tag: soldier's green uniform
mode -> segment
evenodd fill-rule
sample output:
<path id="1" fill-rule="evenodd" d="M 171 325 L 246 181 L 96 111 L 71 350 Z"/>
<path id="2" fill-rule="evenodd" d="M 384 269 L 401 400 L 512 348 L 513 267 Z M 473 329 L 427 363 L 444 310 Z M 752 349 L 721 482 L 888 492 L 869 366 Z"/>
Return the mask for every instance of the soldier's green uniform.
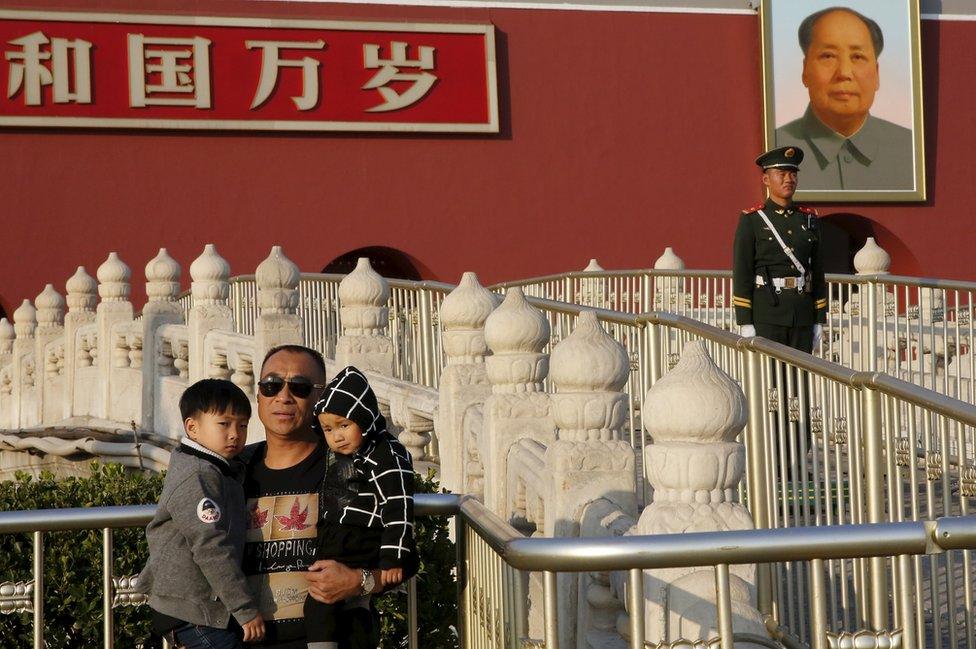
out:
<path id="1" fill-rule="evenodd" d="M 770 200 L 742 211 L 735 237 L 733 272 L 734 306 L 738 325 L 754 325 L 757 335 L 809 353 L 813 345 L 813 326 L 826 322 L 827 294 L 820 249 L 820 234 L 815 211 L 790 204 L 784 207 Z M 756 162 L 764 169 L 778 167 L 796 170 L 804 154 L 797 147 L 784 147 L 762 155 Z M 759 213 L 761 209 L 780 237 L 807 272 L 803 278 Z"/>

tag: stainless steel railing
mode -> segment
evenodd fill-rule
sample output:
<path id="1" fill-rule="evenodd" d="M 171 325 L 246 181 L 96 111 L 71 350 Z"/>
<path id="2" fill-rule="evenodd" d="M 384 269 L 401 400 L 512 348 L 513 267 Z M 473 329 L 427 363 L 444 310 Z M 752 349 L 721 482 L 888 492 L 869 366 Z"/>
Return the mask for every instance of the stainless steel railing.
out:
<path id="1" fill-rule="evenodd" d="M 729 566 L 773 561 L 803 564 L 808 575 L 809 607 L 797 612 L 809 620 L 811 646 L 818 649 L 841 645 L 860 624 L 837 626 L 828 614 L 830 561 L 848 560 L 891 563 L 893 580 L 910 586 L 913 582 L 912 562 L 951 552 L 969 552 L 976 548 L 976 517 L 947 517 L 926 521 L 768 530 L 602 538 L 526 538 L 471 497 L 442 494 L 417 495 L 416 515 L 452 515 L 457 517 L 460 629 L 465 647 L 517 648 L 529 645 L 527 610 L 531 573 L 542 573 L 543 637 L 534 646 L 559 649 L 559 598 L 567 596 L 556 588 L 558 572 L 627 571 L 630 648 L 643 649 L 647 639 L 655 646 L 670 646 L 665 639 L 645 638 L 643 623 L 643 570 L 682 567 L 713 567 L 721 648 L 732 648 L 734 637 Z M 103 534 L 103 647 L 114 647 L 113 620 L 112 529 L 145 525 L 153 515 L 154 505 L 0 513 L 0 534 L 25 533 L 33 534 L 33 600 L 34 648 L 44 647 L 44 532 L 101 529 Z M 889 592 L 884 581 L 874 581 L 869 622 L 878 641 L 872 647 L 890 646 L 893 639 L 906 649 L 927 646 L 925 633 L 916 624 L 916 608 L 920 606 L 911 587 Z M 409 639 L 410 647 L 417 647 L 416 593 L 412 590 Z M 773 630 L 793 647 L 796 641 L 781 629 Z M 953 646 L 973 646 L 970 637 Z"/>
<path id="2" fill-rule="evenodd" d="M 868 372 L 805 354 L 761 339 L 743 339 L 727 330 L 701 321 L 720 313 L 714 301 L 686 299 L 690 287 L 704 286 L 707 295 L 722 295 L 722 273 L 700 279 L 688 270 L 685 275 L 665 275 L 659 288 L 659 276 L 649 273 L 639 292 L 645 303 L 677 304 L 694 318 L 662 311 L 637 314 L 597 309 L 597 315 L 612 336 L 624 346 L 631 360 L 631 375 L 625 390 L 630 397 L 629 434 L 638 452 L 649 442 L 641 421 L 645 392 L 675 364 L 685 343 L 703 340 L 715 362 L 741 385 L 749 401 L 750 422 L 742 438 L 747 450 L 747 479 L 739 490 L 759 528 L 814 527 L 828 525 L 931 520 L 939 516 L 970 513 L 976 504 L 976 407 L 882 373 L 884 363 Z M 960 636 L 974 636 L 973 562 L 970 552 L 911 561 L 912 580 L 892 579 L 893 593 L 912 587 L 919 602 L 915 627 L 927 629 L 937 647 Z M 390 281 L 390 331 L 397 341 L 396 377 L 435 388 L 443 361 L 437 315 L 440 302 L 452 286 L 440 283 Z M 892 562 L 840 559 L 827 561 L 828 615 L 831 622 L 869 621 L 871 609 L 871 583 L 893 569 Z M 809 636 L 809 622 L 799 613 L 809 607 L 809 567 L 787 563 L 771 566 L 759 582 L 762 608 L 799 637 Z M 899 336 L 906 331 L 898 319 L 865 330 L 865 324 L 876 320 L 880 281 L 851 277 L 849 290 L 834 283 L 835 296 L 857 295 L 852 307 L 836 309 L 847 319 L 832 322 L 849 333 L 837 336 L 855 358 L 861 346 L 878 349 L 889 328 Z M 530 301 L 548 317 L 553 330 L 549 348 L 570 333 L 583 306 L 533 297 Z M 337 302 L 320 297 L 317 310 L 302 310 L 308 332 L 321 331 L 323 351 L 338 333 Z M 328 297 L 339 277 L 307 275 L 300 286 L 303 306 L 315 290 Z M 638 494 L 646 501 L 649 492 L 639 452 Z M 572 284 L 562 295 L 575 298 L 582 285 Z M 251 322 L 251 312 L 240 311 L 238 323 Z M 635 283 L 620 283 L 629 292 L 633 301 Z M 250 279 L 241 279 L 239 291 L 243 292 Z"/>
<path id="3" fill-rule="evenodd" d="M 859 276 L 828 274 L 829 309 L 826 332 L 817 355 L 854 370 L 886 372 L 914 384 L 970 402 L 976 402 L 976 356 L 971 352 L 976 304 L 976 283 L 883 275 Z M 670 312 L 729 331 L 737 330 L 731 300 L 733 294 L 731 270 L 641 270 L 581 271 L 495 284 L 490 288 L 501 293 L 518 285 L 527 296 L 626 313 Z M 440 343 L 436 323 L 440 300 L 453 286 L 436 282 L 391 281 L 390 332 L 397 342 L 399 377 L 435 387 L 440 364 L 427 362 L 426 356 L 437 353 Z M 333 350 L 340 331 L 337 287 L 343 276 L 305 273 L 299 285 L 300 305 L 309 343 L 327 354 Z M 238 332 L 251 335 L 257 311 L 257 291 L 253 274 L 231 278 L 231 302 Z M 188 292 L 179 298 L 187 314 L 191 305 Z M 434 337 L 425 340 L 425 331 Z"/>
<path id="4" fill-rule="evenodd" d="M 976 305 L 976 283 L 970 282 L 885 275 L 856 276 L 827 274 L 829 307 L 826 332 L 818 355 L 856 370 L 881 370 L 912 383 L 971 402 L 976 402 L 976 357 L 972 353 L 974 309 Z M 667 310 L 727 330 L 736 330 L 731 298 L 733 293 L 731 271 L 642 269 L 613 271 L 580 271 L 496 284 L 492 289 L 502 292 L 518 285 L 526 295 L 632 313 Z"/>

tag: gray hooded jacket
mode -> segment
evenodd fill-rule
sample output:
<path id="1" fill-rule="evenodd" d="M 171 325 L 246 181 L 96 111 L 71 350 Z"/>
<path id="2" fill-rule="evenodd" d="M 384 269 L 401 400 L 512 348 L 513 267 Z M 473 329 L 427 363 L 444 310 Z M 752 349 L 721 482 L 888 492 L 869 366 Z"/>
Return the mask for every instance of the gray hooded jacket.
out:
<path id="1" fill-rule="evenodd" d="M 180 447 L 172 453 L 157 511 L 146 531 L 151 558 L 138 579 L 138 591 L 149 594 L 149 605 L 158 612 L 192 624 L 226 629 L 231 614 L 241 624 L 251 621 L 258 613 L 256 603 L 248 588 L 241 568 L 246 527 L 246 511 L 240 470 L 236 461 L 230 462 L 190 440 L 184 439 Z"/>

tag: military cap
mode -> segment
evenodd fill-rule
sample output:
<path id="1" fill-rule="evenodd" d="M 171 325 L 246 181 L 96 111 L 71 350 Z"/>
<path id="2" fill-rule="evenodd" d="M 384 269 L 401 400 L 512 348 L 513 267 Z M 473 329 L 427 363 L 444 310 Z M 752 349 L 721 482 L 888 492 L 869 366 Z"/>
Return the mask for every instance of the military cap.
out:
<path id="1" fill-rule="evenodd" d="M 764 170 L 771 168 L 778 168 L 798 170 L 804 156 L 804 152 L 798 147 L 792 146 L 778 148 L 765 152 L 756 159 L 756 164 Z"/>

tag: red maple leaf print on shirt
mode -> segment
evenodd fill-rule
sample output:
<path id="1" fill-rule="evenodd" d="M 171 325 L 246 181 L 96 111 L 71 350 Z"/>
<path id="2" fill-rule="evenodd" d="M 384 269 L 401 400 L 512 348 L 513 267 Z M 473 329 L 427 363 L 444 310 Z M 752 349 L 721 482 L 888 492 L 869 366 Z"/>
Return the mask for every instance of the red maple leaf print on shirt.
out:
<path id="1" fill-rule="evenodd" d="M 274 516 L 281 526 L 281 531 L 303 531 L 311 526 L 305 522 L 308 516 L 308 506 L 303 510 L 299 512 L 300 503 L 297 497 L 291 508 L 289 516 Z"/>
<path id="2" fill-rule="evenodd" d="M 248 529 L 261 529 L 266 525 L 269 509 L 259 510 L 259 503 L 255 502 L 249 509 L 249 514 Z"/>

